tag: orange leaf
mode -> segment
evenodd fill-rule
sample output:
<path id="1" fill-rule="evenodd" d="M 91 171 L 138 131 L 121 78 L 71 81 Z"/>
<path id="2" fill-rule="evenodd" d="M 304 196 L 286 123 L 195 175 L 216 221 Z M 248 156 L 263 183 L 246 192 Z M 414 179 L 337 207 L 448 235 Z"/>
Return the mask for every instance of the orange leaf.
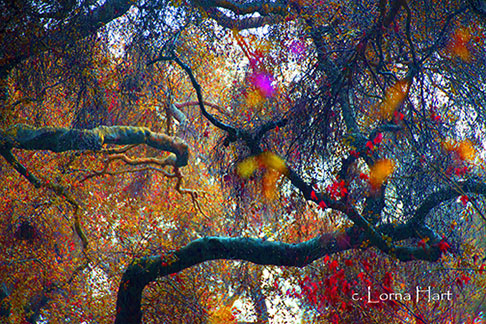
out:
<path id="1" fill-rule="evenodd" d="M 383 159 L 376 162 L 371 168 L 369 178 L 369 182 L 373 189 L 379 189 L 384 181 L 394 172 L 395 162 L 389 159 Z"/>
<path id="2" fill-rule="evenodd" d="M 460 159 L 463 160 L 472 160 L 475 158 L 476 154 L 476 150 L 470 140 L 465 140 L 460 142 L 456 142 L 449 140 L 445 142 L 444 142 L 442 146 L 446 150 L 450 152 L 456 152 Z"/>
<path id="3" fill-rule="evenodd" d="M 236 319 L 231 310 L 232 307 L 228 305 L 222 305 L 215 311 L 209 316 L 208 321 L 211 324 L 223 324 L 236 323 Z"/>
<path id="4" fill-rule="evenodd" d="M 458 28 L 454 33 L 450 42 L 447 47 L 447 49 L 453 56 L 462 60 L 466 62 L 471 62 L 471 53 L 467 45 L 470 41 L 472 37 L 469 29 L 465 28 Z"/>
<path id="5" fill-rule="evenodd" d="M 410 88 L 411 82 L 405 79 L 396 82 L 393 86 L 388 89 L 385 95 L 385 97 L 379 108 L 379 112 L 378 113 L 382 119 L 391 119 L 397 109 L 402 103 L 405 99 L 408 94 Z"/>

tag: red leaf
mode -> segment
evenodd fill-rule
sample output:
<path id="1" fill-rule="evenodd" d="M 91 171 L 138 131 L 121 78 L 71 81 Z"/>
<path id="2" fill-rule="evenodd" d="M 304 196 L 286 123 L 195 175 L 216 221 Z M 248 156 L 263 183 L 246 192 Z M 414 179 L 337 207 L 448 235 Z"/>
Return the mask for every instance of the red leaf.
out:
<path id="1" fill-rule="evenodd" d="M 464 206 L 466 206 L 468 201 L 469 201 L 469 199 L 467 195 L 462 195 L 460 198 L 461 201 Z"/>
<path id="2" fill-rule="evenodd" d="M 438 246 L 441 252 L 443 253 L 447 252 L 447 251 L 450 247 L 450 246 L 445 240 L 445 238 L 443 238 L 438 244 Z"/>
<path id="3" fill-rule="evenodd" d="M 335 271 L 338 266 L 338 262 L 335 260 L 334 260 L 330 263 L 329 268 L 332 272 L 336 272 Z"/>
<path id="4" fill-rule="evenodd" d="M 418 246 L 423 248 L 424 250 L 426 246 L 426 241 L 427 240 L 423 239 L 418 242 Z"/>
<path id="5" fill-rule="evenodd" d="M 327 190 L 332 199 L 337 200 L 338 198 L 342 198 L 345 197 L 348 192 L 347 187 L 346 189 L 344 180 L 342 180 L 338 182 L 337 181 L 335 182 L 331 185 L 327 187 Z"/>
<path id="6" fill-rule="evenodd" d="M 461 278 L 464 283 L 467 284 L 471 281 L 471 278 L 463 274 L 462 274 Z"/>
<path id="7" fill-rule="evenodd" d="M 369 140 L 366 144 L 366 146 L 369 150 L 373 150 L 374 148 L 374 146 L 372 142 L 370 141 Z"/>
<path id="8" fill-rule="evenodd" d="M 365 273 L 364 272 L 360 272 L 357 277 L 362 281 L 366 278 L 363 277 L 365 277 Z"/>
<path id="9" fill-rule="evenodd" d="M 383 137 L 382 133 L 378 133 L 375 138 L 374 137 L 373 143 L 376 145 L 380 144 L 382 141 Z"/>
<path id="10" fill-rule="evenodd" d="M 367 174 L 361 173 L 360 172 L 359 178 L 363 180 L 368 180 L 369 178 Z"/>
<path id="11" fill-rule="evenodd" d="M 396 111 L 394 112 L 395 122 L 397 123 L 403 120 L 404 118 L 404 114 L 400 112 Z"/>
<path id="12" fill-rule="evenodd" d="M 318 199 L 314 190 L 312 190 L 311 193 L 311 199 L 316 200 L 317 202 Z"/>
<path id="13" fill-rule="evenodd" d="M 326 207 L 327 209 L 327 206 L 323 200 L 322 199 L 319 203 L 319 206 L 323 211 Z"/>
<path id="14" fill-rule="evenodd" d="M 433 112 L 431 114 L 431 119 L 435 122 L 439 122 L 441 120 L 441 116 L 436 114 L 437 113 Z"/>

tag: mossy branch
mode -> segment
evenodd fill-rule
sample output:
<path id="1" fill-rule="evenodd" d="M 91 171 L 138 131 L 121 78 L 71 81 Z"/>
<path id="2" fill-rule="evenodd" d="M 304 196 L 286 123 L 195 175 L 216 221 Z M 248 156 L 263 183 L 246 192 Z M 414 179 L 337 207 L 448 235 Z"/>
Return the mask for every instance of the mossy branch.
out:
<path id="1" fill-rule="evenodd" d="M 22 124 L 17 124 L 4 131 L 0 131 L 0 135 L 4 140 L 7 146 L 14 148 L 30 150 L 49 150 L 55 152 L 60 152 L 80 150 L 81 151 L 87 150 L 98 151 L 102 150 L 104 144 L 124 145 L 135 144 L 145 144 L 156 149 L 173 153 L 171 164 L 179 167 L 187 165 L 188 159 L 188 146 L 184 141 L 178 138 L 171 137 L 161 133 L 155 133 L 144 127 L 124 126 L 101 126 L 90 130 L 78 129 L 71 129 L 59 127 L 41 127 L 37 128 Z"/>

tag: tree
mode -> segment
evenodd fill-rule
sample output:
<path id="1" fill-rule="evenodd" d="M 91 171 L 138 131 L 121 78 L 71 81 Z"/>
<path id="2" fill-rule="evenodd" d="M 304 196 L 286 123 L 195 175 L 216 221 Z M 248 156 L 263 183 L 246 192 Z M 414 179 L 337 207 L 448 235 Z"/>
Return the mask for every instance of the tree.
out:
<path id="1" fill-rule="evenodd" d="M 2 81 L 0 147 L 2 157 L 2 238 L 0 315 L 12 322 L 55 321 L 137 323 L 144 321 L 236 323 L 232 309 L 238 299 L 254 305 L 256 321 L 268 322 L 273 302 L 284 297 L 308 311 L 302 318 L 332 322 L 408 321 L 435 322 L 474 320 L 484 309 L 485 216 L 484 133 L 484 22 L 486 6 L 482 1 L 296 1 L 109 1 L 2 2 L 0 76 Z M 439 300 L 395 299 L 389 296 L 413 294 L 420 285 L 455 295 L 451 301 L 444 294 Z"/>

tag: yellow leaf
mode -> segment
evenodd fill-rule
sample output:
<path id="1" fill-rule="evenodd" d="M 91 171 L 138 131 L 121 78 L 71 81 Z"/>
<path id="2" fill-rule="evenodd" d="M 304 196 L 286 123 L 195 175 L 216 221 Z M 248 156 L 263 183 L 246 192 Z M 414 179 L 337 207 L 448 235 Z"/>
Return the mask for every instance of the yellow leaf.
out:
<path id="1" fill-rule="evenodd" d="M 383 159 L 376 162 L 371 168 L 369 178 L 369 182 L 373 189 L 379 189 L 384 181 L 393 173 L 395 165 L 394 161 L 387 159 Z"/>
<path id="2" fill-rule="evenodd" d="M 237 166 L 237 172 L 240 177 L 245 178 L 249 178 L 255 171 L 258 167 L 258 163 L 257 158 L 256 156 L 251 156 L 240 162 Z"/>
<path id="3" fill-rule="evenodd" d="M 272 44 L 271 42 L 263 40 L 256 47 L 256 49 L 262 53 L 262 54 L 267 55 L 269 52 L 271 48 Z"/>
<path id="4" fill-rule="evenodd" d="M 271 152 L 263 152 L 259 157 L 262 164 L 266 166 L 267 168 L 271 168 L 283 174 L 287 175 L 288 173 L 288 169 L 287 169 L 285 161 L 277 155 Z"/>
<path id="5" fill-rule="evenodd" d="M 284 160 L 277 155 L 271 152 L 264 152 L 256 156 L 251 156 L 247 158 L 241 162 L 237 165 L 237 172 L 239 176 L 245 178 L 249 178 L 260 165 L 265 166 L 263 167 L 274 169 L 282 174 L 287 175 L 288 171 Z"/>
<path id="6" fill-rule="evenodd" d="M 452 140 L 448 140 L 442 143 L 442 147 L 447 151 L 451 152 L 456 150 L 456 142 L 455 144 Z"/>
<path id="7" fill-rule="evenodd" d="M 288 169 L 284 160 L 277 155 L 271 152 L 264 152 L 256 156 L 248 157 L 237 165 L 237 172 L 240 177 L 245 178 L 250 178 L 257 168 L 262 167 L 266 169 L 262 179 L 263 194 L 267 199 L 272 200 L 275 198 L 276 188 L 276 184 L 281 174 L 288 175 Z"/>

